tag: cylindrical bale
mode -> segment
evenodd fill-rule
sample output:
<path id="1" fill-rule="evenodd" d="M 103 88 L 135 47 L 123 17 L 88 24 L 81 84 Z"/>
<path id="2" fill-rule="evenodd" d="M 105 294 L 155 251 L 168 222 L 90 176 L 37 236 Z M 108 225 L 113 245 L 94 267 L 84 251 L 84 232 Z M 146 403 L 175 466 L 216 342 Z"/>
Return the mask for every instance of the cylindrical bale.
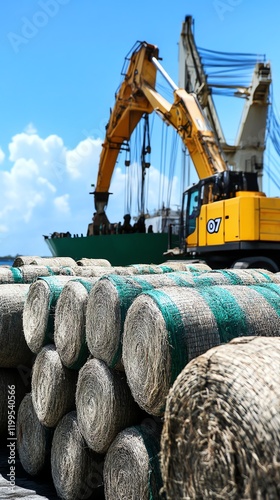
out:
<path id="1" fill-rule="evenodd" d="M 161 498 L 160 491 L 162 487 L 162 481 L 159 458 L 160 450 L 160 445 L 161 427 L 154 422 L 148 422 L 140 425 L 127 428 L 120 432 L 115 439 L 108 450 L 105 458 L 104 469 L 104 486 L 106 499 L 122 499 L 126 498 L 146 500 L 152 499 L 156 500 Z"/>
<path id="2" fill-rule="evenodd" d="M 167 500 L 191 498 L 269 499 L 280 498 L 280 413 L 280 388 L 277 375 L 280 371 L 280 338 L 255 338 L 236 339 L 231 343 L 214 348 L 189 363 L 177 378 L 168 395 L 165 414 L 161 445 L 161 466 Z"/>
<path id="3" fill-rule="evenodd" d="M 77 263 L 78 266 L 94 266 L 111 267 L 111 263 L 106 259 L 101 259 L 87 258 L 83 258 L 77 261 Z"/>
<path id="4" fill-rule="evenodd" d="M 217 284 L 222 285 L 226 284 L 241 285 L 251 285 L 261 283 L 276 283 L 280 284 L 280 276 L 276 276 L 276 273 L 259 269 L 223 269 L 221 270 L 212 270 L 203 272 L 193 276 L 194 284 L 197 286 L 212 285 Z"/>
<path id="5" fill-rule="evenodd" d="M 280 332 L 280 285 L 268 283 L 266 284 L 244 286 L 236 285 L 200 287 L 195 288 L 171 287 L 148 291 L 137 297 L 129 308 L 124 325 L 123 346 L 123 363 L 132 395 L 141 408 L 153 415 L 162 415 L 164 411 L 165 399 L 171 386 L 180 372 L 189 361 L 214 346 L 227 342 L 236 337 L 252 335 L 265 336 L 278 336 Z"/>
<path id="6" fill-rule="evenodd" d="M 48 429 L 41 424 L 38 418 L 33 406 L 31 393 L 25 395 L 19 407 L 16 425 L 17 449 L 21 464 L 26 472 L 31 475 L 37 475 L 41 472 L 48 469 L 50 465 L 50 458 L 51 444 L 53 433 L 53 429 Z"/>
<path id="7" fill-rule="evenodd" d="M 136 270 L 136 274 L 141 274 L 139 275 L 146 274 L 162 274 L 163 272 L 162 268 L 158 265 L 152 264 L 132 264 L 128 267 L 133 268 Z"/>
<path id="8" fill-rule="evenodd" d="M 33 359 L 33 355 L 26 342 L 24 335 L 22 318 L 24 305 L 29 289 L 29 285 L 25 284 L 2 284 L 0 290 L 0 367 L 16 367 L 21 364 L 28 366 L 31 366 Z"/>
<path id="9" fill-rule="evenodd" d="M 57 301 L 66 283 L 74 277 L 71 276 L 66 276 L 56 275 L 58 276 L 42 277 L 38 279 L 30 286 L 23 310 L 23 323 L 24 335 L 27 343 L 32 352 L 37 354 L 43 346 L 53 341 L 55 310 Z"/>
<path id="10" fill-rule="evenodd" d="M 17 256 L 14 261 L 13 263 L 13 267 L 20 267 L 24 265 L 28 265 L 32 264 L 34 260 L 40 258 L 37 256 Z"/>
<path id="11" fill-rule="evenodd" d="M 109 369 L 104 362 L 96 359 L 89 359 L 79 371 L 76 394 L 76 403 L 77 415 L 79 427 L 89 447 L 94 451 L 101 454 L 105 453 L 118 433 L 125 428 L 136 423 L 139 417 L 139 409 L 133 399 L 125 379 L 121 374 L 116 371 Z"/>
<path id="12" fill-rule="evenodd" d="M 223 270 L 204 272 L 197 275 L 186 271 L 166 273 L 162 275 L 124 276 L 112 275 L 101 278 L 91 291 L 89 297 L 86 315 L 86 334 L 88 347 L 93 356 L 104 361 L 112 368 L 123 369 L 122 357 L 122 338 L 124 323 L 127 311 L 134 299 L 144 291 L 165 286 L 184 286 L 188 287 L 221 284 L 253 284 L 259 282 L 270 282 L 277 281 L 273 273 L 253 269 L 251 270 Z"/>
<path id="13" fill-rule="evenodd" d="M 93 266 L 75 266 L 77 267 L 73 268 L 76 276 L 79 277 L 83 278 L 100 277 L 104 275 L 112 274 L 114 269 L 111 265 L 111 267 Z"/>
<path id="14" fill-rule="evenodd" d="M 10 266 L 1 266 L 0 269 L 0 284 L 2 284 L 23 283 L 22 272 L 21 274 L 21 269 L 12 267 Z"/>
<path id="15" fill-rule="evenodd" d="M 162 270 L 163 273 L 175 271 L 187 271 L 197 273 L 197 272 L 201 272 L 210 271 L 211 267 L 205 263 L 204 262 L 200 262 L 192 261 L 191 260 L 187 261 L 173 260 L 175 261 L 166 261 L 166 262 L 159 265 L 159 266 Z"/>
<path id="16" fill-rule="evenodd" d="M 51 469 L 53 482 L 57 493 L 59 497 L 65 500 L 79 500 L 83 498 L 98 498 L 102 495 L 103 499 L 103 470 L 104 456 L 95 453 L 87 447 L 86 443 L 79 429 L 77 419 L 76 412 L 72 411 L 65 415 L 58 424 L 54 432 L 51 451 Z"/>
<path id="17" fill-rule="evenodd" d="M 75 260 L 73 258 L 69 257 L 35 257 L 30 264 L 41 265 L 46 266 L 71 267 L 75 267 L 77 264 Z"/>
<path id="18" fill-rule="evenodd" d="M 163 286 L 181 286 L 195 283 L 192 273 L 179 274 L 175 273 L 168 273 L 166 274 L 145 275 L 137 276 L 124 276 L 112 275 L 100 278 L 90 292 L 88 302 L 86 314 L 86 337 L 88 348 L 93 356 L 106 362 L 109 366 L 119 369 L 123 369 L 122 359 L 122 336 L 125 318 L 127 311 L 135 298 L 144 291 Z"/>
<path id="19" fill-rule="evenodd" d="M 93 286 L 97 282 L 98 278 L 73 278 L 73 280 L 69 281 L 64 287 L 57 302 L 55 313 L 54 342 L 58 353 L 63 364 L 69 368 L 78 369 L 84 364 L 89 356 L 89 352 L 86 341 L 86 334 L 85 330 L 86 318 L 86 311 L 88 300 L 88 295 Z"/>
<path id="20" fill-rule="evenodd" d="M 21 371 L 14 368 L 0 368 L 0 395 L 1 399 L 0 404 L 0 436 L 8 437 L 15 442 L 16 434 L 16 426 L 17 414 L 19 406 L 26 393 L 30 392 L 30 379 L 22 376 Z"/>
<path id="21" fill-rule="evenodd" d="M 31 383 L 31 388 L 32 400 L 36 414 L 40 422 L 47 427 L 55 427 L 62 416 L 75 409 L 75 394 L 77 378 L 77 371 L 70 370 L 63 365 L 57 352 L 54 345 L 50 344 L 42 348 L 35 360 L 33 367 Z"/>

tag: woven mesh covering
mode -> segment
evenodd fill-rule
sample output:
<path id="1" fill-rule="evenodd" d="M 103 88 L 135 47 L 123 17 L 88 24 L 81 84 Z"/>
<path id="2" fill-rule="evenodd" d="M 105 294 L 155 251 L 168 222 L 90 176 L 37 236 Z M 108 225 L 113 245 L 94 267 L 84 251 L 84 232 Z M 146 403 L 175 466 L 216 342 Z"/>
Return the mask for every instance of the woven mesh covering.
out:
<path id="1" fill-rule="evenodd" d="M 128 267 L 133 268 L 136 270 L 136 274 L 161 274 L 164 272 L 163 271 L 159 265 L 151 264 L 133 264 Z"/>
<path id="2" fill-rule="evenodd" d="M 17 449 L 20 460 L 23 467 L 26 472 L 31 475 L 36 475 L 49 466 L 50 460 L 51 441 L 52 439 L 53 431 L 43 426 L 39 421 L 33 406 L 31 393 L 25 395 L 20 405 L 17 416 L 16 429 L 17 445 Z"/>
<path id="3" fill-rule="evenodd" d="M 0 284 L 2 284 L 23 283 L 22 274 L 19 268 L 15 268 L 8 266 L 1 266 L 0 269 Z"/>
<path id="4" fill-rule="evenodd" d="M 280 499 L 280 396 L 279 375 L 280 369 L 280 338 L 254 338 L 240 339 L 211 350 L 189 363 L 178 377 L 168 395 L 163 429 L 161 449 L 161 461 L 164 484 L 168 499 L 202 498 L 217 499 Z"/>
<path id="5" fill-rule="evenodd" d="M 20 404 L 26 393 L 30 392 L 30 381 L 21 376 L 21 371 L 14 368 L 0 368 L 0 436 L 5 437 L 5 443 L 8 444 L 7 437 L 16 438 L 16 432 L 15 423 L 17 416 L 17 412 Z M 16 415 L 11 414 L 13 419 L 9 419 L 8 410 L 15 410 Z M 8 408 L 10 402 L 11 407 Z"/>
<path id="6" fill-rule="evenodd" d="M 69 267 L 73 267 L 77 266 L 77 264 L 75 260 L 70 257 L 35 257 L 30 264 L 40 265 L 47 266 L 54 266 L 63 267 L 65 266 Z"/>
<path id="7" fill-rule="evenodd" d="M 87 258 L 83 258 L 77 261 L 77 263 L 78 266 L 94 266 L 111 267 L 111 263 L 106 259 L 99 259 Z"/>
<path id="8" fill-rule="evenodd" d="M 20 363 L 31 367 L 33 356 L 26 342 L 23 331 L 22 317 L 24 305 L 29 289 L 29 285 L 23 284 L 2 284 L 0 290 L 0 367 L 17 367 Z"/>
<path id="9" fill-rule="evenodd" d="M 125 322 L 123 341 L 123 362 L 128 381 L 133 397 L 140 407 L 153 415 L 163 415 L 166 396 L 172 384 L 187 362 L 214 346 L 228 342 L 235 337 L 247 335 L 278 336 L 280 331 L 280 286 L 275 284 L 265 284 L 245 286 L 236 285 L 201 287 L 197 288 L 173 287 L 159 289 L 146 292 L 136 298 L 128 311 Z"/>
<path id="10" fill-rule="evenodd" d="M 14 261 L 13 263 L 13 267 L 20 267 L 24 265 L 28 265 L 32 264 L 35 259 L 39 259 L 39 257 L 37 256 L 17 256 Z"/>
<path id="11" fill-rule="evenodd" d="M 57 352 L 54 345 L 46 345 L 39 353 L 36 357 L 33 367 L 31 385 L 32 402 L 39 421 L 44 425 L 48 427 L 55 427 L 62 416 L 75 409 L 75 393 L 77 377 L 77 372 L 70 370 L 63 365 Z"/>
<path id="12" fill-rule="evenodd" d="M 69 281 L 64 287 L 57 302 L 55 312 L 54 342 L 58 353 L 63 364 L 68 367 L 74 369 L 79 369 L 86 361 L 89 356 L 89 351 L 86 342 L 85 326 L 86 320 L 86 311 L 88 299 L 88 295 L 93 285 L 97 282 L 98 278 L 73 278 L 73 280 Z"/>
<path id="13" fill-rule="evenodd" d="M 92 359 L 85 363 L 79 372 L 76 394 L 76 404 L 78 423 L 82 434 L 89 447 L 94 451 L 98 453 L 105 453 L 116 436 L 120 431 L 129 426 L 134 424 L 137 420 L 139 411 L 132 397 L 126 382 L 125 378 L 115 371 L 109 369 L 102 360 Z"/>
<path id="14" fill-rule="evenodd" d="M 87 447 L 78 427 L 76 412 L 73 411 L 64 416 L 58 424 L 54 433 L 51 452 L 51 466 L 53 482 L 59 497 L 68 500 L 78 500 L 90 498 L 99 499 L 99 490 L 103 491 L 103 457 L 95 453 Z"/>
<path id="15" fill-rule="evenodd" d="M 134 300 L 141 292 L 152 289 L 156 287 L 169 286 L 182 286 L 194 283 L 193 276 L 191 273 L 180 274 L 178 273 L 169 273 L 165 274 L 155 274 L 136 276 L 123 276 L 113 275 L 101 278 L 96 284 L 90 292 L 89 297 L 86 315 L 86 333 L 87 343 L 90 351 L 93 356 L 106 362 L 109 366 L 121 369 L 123 368 L 121 357 L 122 353 L 122 336 L 125 318 L 128 309 Z"/>
<path id="16" fill-rule="evenodd" d="M 162 483 L 159 460 L 161 427 L 150 419 L 146 419 L 145 423 L 138 426 L 128 428 L 120 432 L 114 440 L 106 454 L 104 466 L 104 485 L 106 498 L 111 499 L 126 499 L 156 500 L 161 498 L 160 493 Z"/>
<path id="17" fill-rule="evenodd" d="M 30 287 L 23 310 L 23 320 L 24 336 L 29 347 L 33 353 L 38 353 L 43 346 L 53 341 L 55 309 L 57 301 L 62 291 L 64 286 L 69 280 L 74 278 L 70 276 L 59 276 L 42 277 L 36 280 Z"/>
<path id="18" fill-rule="evenodd" d="M 175 261 L 168 261 L 158 266 L 162 269 L 162 272 L 183 271 L 195 272 L 195 273 L 199 272 L 210 271 L 211 269 L 207 264 L 203 262 L 187 261 L 173 260 Z"/>

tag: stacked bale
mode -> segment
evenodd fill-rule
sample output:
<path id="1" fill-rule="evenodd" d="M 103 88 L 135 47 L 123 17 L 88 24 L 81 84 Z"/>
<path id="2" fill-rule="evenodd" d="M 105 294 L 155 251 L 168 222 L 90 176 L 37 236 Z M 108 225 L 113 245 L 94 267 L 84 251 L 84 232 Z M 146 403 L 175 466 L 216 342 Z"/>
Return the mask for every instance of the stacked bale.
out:
<path id="1" fill-rule="evenodd" d="M 106 259 L 101 259 L 103 258 L 98 259 L 90 258 L 83 258 L 77 261 L 77 263 L 78 266 L 96 266 L 107 267 L 111 267 L 111 263 Z"/>
<path id="2" fill-rule="evenodd" d="M 56 304 L 65 284 L 74 277 L 68 276 L 62 276 L 42 277 L 38 279 L 30 286 L 23 310 L 23 321 L 24 335 L 27 343 L 32 352 L 37 354 L 44 345 L 53 342 L 54 321 Z"/>
<path id="3" fill-rule="evenodd" d="M 199 261 L 191 260 L 191 259 L 186 261 L 182 260 L 167 261 L 164 263 L 159 265 L 163 272 L 181 271 L 198 272 L 210 271 L 211 267 L 204 262 L 203 261 Z"/>
<path id="4" fill-rule="evenodd" d="M 280 329 L 280 286 L 272 283 L 244 286 L 237 285 L 191 288 L 165 287 L 143 293 L 135 299 L 128 311 L 125 322 L 123 340 L 123 364 L 132 395 L 141 408 L 153 415 L 162 415 L 164 411 L 165 399 L 171 386 L 180 372 L 189 361 L 216 345 L 227 342 L 236 337 L 252 335 L 259 336 L 278 336 Z"/>
<path id="5" fill-rule="evenodd" d="M 41 424 L 47 427 L 55 427 L 60 419 L 67 413 L 75 409 L 75 394 L 77 378 L 77 372 L 66 368 L 62 363 L 54 345 L 50 344 L 42 348 L 35 360 L 33 367 L 31 383 L 31 392 L 34 409 Z"/>
<path id="6" fill-rule="evenodd" d="M 189 363 L 178 377 L 170 391 L 167 400 L 161 448 L 161 464 L 165 491 L 168 499 L 203 498 L 229 498 L 236 500 L 242 498 L 259 499 L 280 497 L 280 389 L 278 375 L 280 368 L 280 338 L 239 338 L 228 344 L 210 350 Z"/>
<path id="7" fill-rule="evenodd" d="M 65 415 L 58 424 L 54 432 L 51 451 L 51 468 L 53 480 L 58 496 L 66 500 L 79 500 L 82 498 L 90 498 L 94 494 L 95 499 L 103 497 L 103 456 L 96 454 L 87 446 L 78 426 L 76 412 L 74 411 Z"/>
<path id="8" fill-rule="evenodd" d="M 160 491 L 162 487 L 162 482 L 159 458 L 160 448 L 161 426 L 151 419 L 146 419 L 141 425 L 127 428 L 120 432 L 114 440 L 106 454 L 104 466 L 104 486 L 106 498 L 111 499 L 115 498 L 122 499 L 126 498 L 146 500 L 152 499 L 156 500 L 161 498 Z"/>
<path id="9" fill-rule="evenodd" d="M 89 359 L 79 371 L 76 393 L 76 405 L 78 424 L 81 432 L 88 446 L 97 453 L 104 454 L 107 450 L 118 433 L 125 428 L 136 423 L 139 419 L 139 410 L 136 404 L 133 400 L 124 376 L 117 372 L 110 369 L 102 361 L 95 359 Z"/>
<path id="10" fill-rule="evenodd" d="M 68 368 L 77 369 L 81 368 L 89 356 L 89 352 L 86 341 L 85 325 L 86 323 L 86 311 L 88 299 L 88 295 L 94 284 L 97 282 L 98 278 L 77 278 L 68 282 L 64 287 L 57 302 L 55 313 L 54 338 L 54 342 L 58 353 L 63 364 Z"/>
<path id="11" fill-rule="evenodd" d="M 50 458 L 51 444 L 53 433 L 53 429 L 49 429 L 43 426 L 39 420 L 33 406 L 31 393 L 27 393 L 22 400 L 18 410 L 16 427 L 17 443 L 17 449 L 20 461 L 25 471 L 32 476 L 40 473 L 48 468 Z"/>
<path id="12" fill-rule="evenodd" d="M 38 256 L 17 256 L 14 261 L 13 263 L 13 267 L 20 267 L 25 265 L 29 265 L 33 263 L 34 261 L 35 260 L 41 258 Z"/>
<path id="13" fill-rule="evenodd" d="M 104 361 L 112 368 L 123 369 L 122 356 L 122 338 L 125 318 L 128 310 L 135 298 L 143 292 L 156 288 L 160 288 L 164 286 L 189 287 L 195 287 L 218 284 L 250 284 L 275 281 L 280 283 L 280 279 L 271 273 L 253 269 L 251 270 L 240 270 L 207 271 L 198 274 L 189 272 L 171 272 L 164 274 L 133 276 L 125 276 L 111 275 L 101 278 L 91 291 L 89 295 L 86 317 L 86 337 L 89 350 L 93 356 Z"/>
<path id="14" fill-rule="evenodd" d="M 77 263 L 76 262 L 73 258 L 69 257 L 35 257 L 30 263 L 30 264 L 35 265 L 52 266 L 57 267 L 76 267 Z"/>
<path id="15" fill-rule="evenodd" d="M 19 365 L 31 366 L 33 358 L 33 355 L 26 342 L 23 331 L 23 326 L 22 317 L 24 305 L 29 289 L 29 285 L 21 284 L 2 284 L 0 288 L 0 367 L 8 367 L 6 368 L 16 367 Z"/>

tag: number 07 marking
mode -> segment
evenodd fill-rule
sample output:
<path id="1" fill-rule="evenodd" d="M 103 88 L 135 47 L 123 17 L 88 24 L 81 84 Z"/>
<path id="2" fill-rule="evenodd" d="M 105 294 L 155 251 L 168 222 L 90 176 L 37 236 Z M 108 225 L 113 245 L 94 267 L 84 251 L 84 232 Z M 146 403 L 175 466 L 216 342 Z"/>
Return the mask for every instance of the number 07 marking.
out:
<path id="1" fill-rule="evenodd" d="M 213 234 L 213 233 L 217 233 L 219 230 L 222 218 L 220 216 L 219 218 L 211 219 L 208 220 L 206 228 L 207 228 L 208 233 Z"/>

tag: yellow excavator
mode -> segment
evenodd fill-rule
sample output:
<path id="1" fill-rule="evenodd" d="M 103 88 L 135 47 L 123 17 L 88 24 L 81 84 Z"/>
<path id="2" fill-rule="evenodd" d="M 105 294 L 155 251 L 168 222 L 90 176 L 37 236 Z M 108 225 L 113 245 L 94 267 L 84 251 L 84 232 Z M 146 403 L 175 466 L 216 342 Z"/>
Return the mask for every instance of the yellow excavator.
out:
<path id="1" fill-rule="evenodd" d="M 200 258 L 207 262 L 212 268 L 237 267 L 242 268 L 259 267 L 276 272 L 280 270 L 280 199 L 269 197 L 259 191 L 257 174 L 253 172 L 234 171 L 229 169 L 219 145 L 195 94 L 187 92 L 175 84 L 159 62 L 159 51 L 156 46 L 143 42 L 139 42 L 131 55 L 124 79 L 118 91 L 106 130 L 106 135 L 100 158 L 98 176 L 94 194 L 96 212 L 94 225 L 108 224 L 105 210 L 108 200 L 111 179 L 119 153 L 144 114 L 155 112 L 169 125 L 173 126 L 187 148 L 200 180 L 183 193 L 182 208 L 182 241 L 181 256 Z M 173 88 L 174 102 L 170 103 L 155 90 L 158 70 Z"/>

